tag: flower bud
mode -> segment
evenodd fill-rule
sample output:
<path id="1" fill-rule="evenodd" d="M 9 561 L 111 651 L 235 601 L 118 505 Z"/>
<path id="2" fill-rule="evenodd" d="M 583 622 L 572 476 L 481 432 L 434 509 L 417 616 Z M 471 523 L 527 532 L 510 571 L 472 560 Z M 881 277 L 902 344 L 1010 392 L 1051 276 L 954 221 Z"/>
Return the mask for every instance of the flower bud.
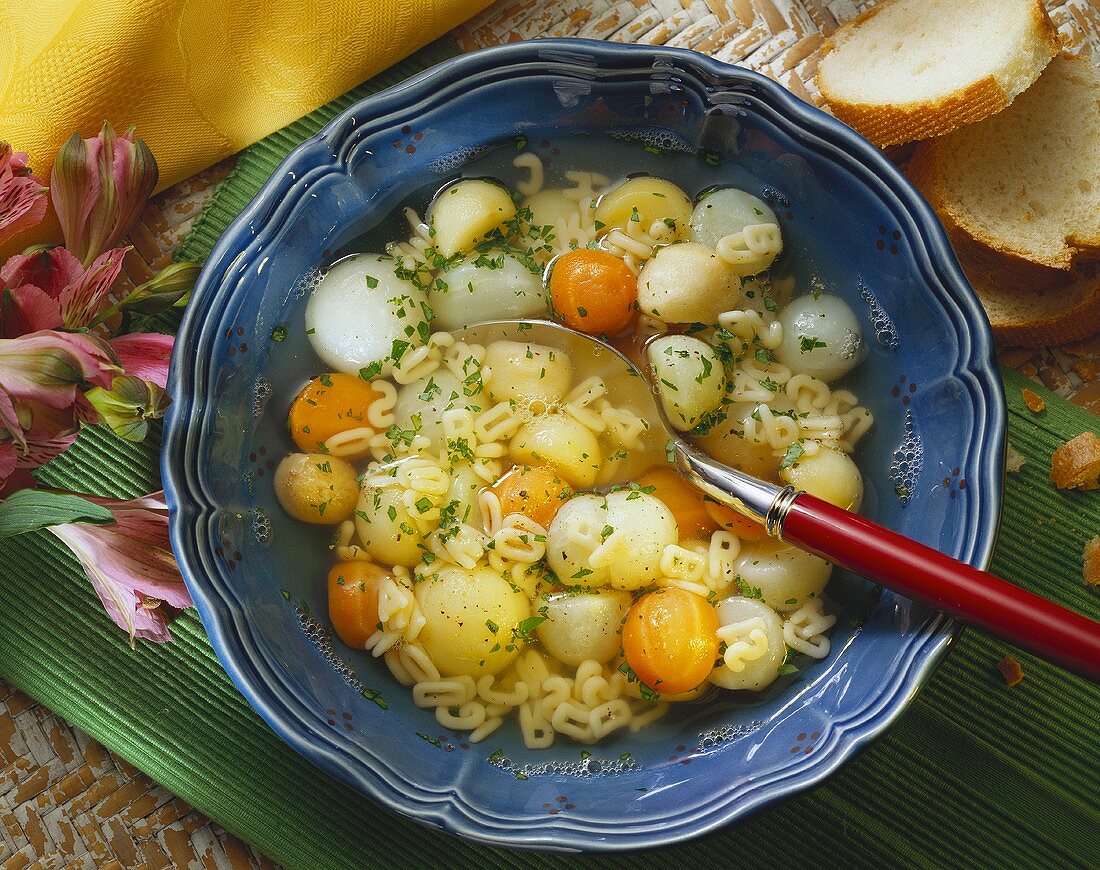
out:
<path id="1" fill-rule="evenodd" d="M 158 171 L 155 159 L 142 139 L 134 140 L 134 127 L 118 137 L 109 122 L 105 122 L 99 136 L 84 140 L 76 133 L 60 148 L 51 176 L 51 197 L 61 225 L 67 247 L 86 267 L 104 251 L 113 247 L 129 232 L 157 183 Z"/>
<path id="2" fill-rule="evenodd" d="M 103 421 L 121 438 L 137 442 L 143 441 L 148 431 L 148 421 L 162 417 L 170 403 L 169 397 L 158 385 L 134 376 L 114 377 L 110 391 L 97 387 L 90 390 L 84 395 L 99 413 Z"/>

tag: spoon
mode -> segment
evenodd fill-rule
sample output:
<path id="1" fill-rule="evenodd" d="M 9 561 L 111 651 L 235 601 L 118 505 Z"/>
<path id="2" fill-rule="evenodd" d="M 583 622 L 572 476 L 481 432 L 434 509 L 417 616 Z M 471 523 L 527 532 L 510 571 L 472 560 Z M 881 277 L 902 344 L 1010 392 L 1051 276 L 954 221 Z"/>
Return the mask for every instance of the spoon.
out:
<path id="1" fill-rule="evenodd" d="M 503 320 L 475 325 L 460 331 L 462 338 L 471 341 L 502 339 L 544 344 L 565 350 L 572 359 L 612 356 L 648 386 L 647 396 L 655 413 L 649 417 L 660 420 L 669 438 L 670 453 L 683 477 L 715 500 L 764 525 L 768 534 L 863 576 L 883 586 L 1005 640 L 1094 681 L 1100 682 L 1100 623 L 1086 617 L 805 492 L 767 482 L 712 459 L 684 439 L 669 423 L 656 383 L 612 345 L 554 322 Z"/>

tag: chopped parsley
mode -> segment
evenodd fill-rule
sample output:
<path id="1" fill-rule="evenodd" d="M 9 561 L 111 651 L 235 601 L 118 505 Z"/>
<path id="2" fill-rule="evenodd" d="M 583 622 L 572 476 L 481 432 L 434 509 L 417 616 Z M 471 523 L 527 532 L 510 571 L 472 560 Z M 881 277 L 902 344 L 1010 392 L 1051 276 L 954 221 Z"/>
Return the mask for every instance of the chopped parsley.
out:
<path id="1" fill-rule="evenodd" d="M 789 445 L 781 462 L 778 470 L 782 471 L 795 463 L 803 456 L 805 452 L 801 442 L 797 441 Z"/>

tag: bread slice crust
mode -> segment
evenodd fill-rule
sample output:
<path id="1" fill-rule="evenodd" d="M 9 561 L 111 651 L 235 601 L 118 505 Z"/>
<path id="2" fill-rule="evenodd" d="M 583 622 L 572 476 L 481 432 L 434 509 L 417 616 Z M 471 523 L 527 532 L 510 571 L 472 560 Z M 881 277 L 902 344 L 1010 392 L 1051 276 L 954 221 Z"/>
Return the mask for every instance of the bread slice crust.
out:
<path id="1" fill-rule="evenodd" d="M 883 10 L 905 0 L 885 0 L 841 27 L 824 44 L 817 74 L 817 84 L 831 111 L 879 147 L 883 147 L 940 136 L 1001 111 L 1035 80 L 1060 47 L 1058 36 L 1041 0 L 1030 0 L 1029 16 L 1028 57 L 1019 61 L 1021 69 L 1010 75 L 1001 70 L 993 70 L 948 94 L 930 100 L 906 101 L 901 93 L 896 102 L 853 101 L 842 96 L 829 82 L 829 54 L 844 50 L 844 44 L 856 29 L 870 25 Z"/>
<path id="2" fill-rule="evenodd" d="M 985 310 L 997 344 L 1002 347 L 1036 347 L 1055 346 L 1086 338 L 1100 331 L 1100 270 L 1094 265 L 1079 267 L 1071 283 L 1022 292 L 1011 287 L 1012 265 L 1007 263 L 1002 275 L 1008 276 L 1002 282 L 996 275 L 982 270 L 968 269 L 965 260 L 960 256 L 960 262 Z"/>

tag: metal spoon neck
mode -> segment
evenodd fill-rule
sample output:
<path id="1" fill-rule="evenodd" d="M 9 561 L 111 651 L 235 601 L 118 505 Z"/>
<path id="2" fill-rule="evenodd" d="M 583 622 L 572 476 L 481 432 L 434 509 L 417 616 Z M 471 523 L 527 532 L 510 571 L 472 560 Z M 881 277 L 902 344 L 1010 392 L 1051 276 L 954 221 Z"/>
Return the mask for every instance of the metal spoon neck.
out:
<path id="1" fill-rule="evenodd" d="M 789 485 L 784 487 L 753 477 L 741 471 L 717 462 L 681 439 L 673 438 L 672 443 L 677 466 L 690 482 L 720 503 L 731 507 L 746 516 L 764 524 L 769 534 L 777 538 L 781 534 L 783 520 L 799 492 Z"/>

